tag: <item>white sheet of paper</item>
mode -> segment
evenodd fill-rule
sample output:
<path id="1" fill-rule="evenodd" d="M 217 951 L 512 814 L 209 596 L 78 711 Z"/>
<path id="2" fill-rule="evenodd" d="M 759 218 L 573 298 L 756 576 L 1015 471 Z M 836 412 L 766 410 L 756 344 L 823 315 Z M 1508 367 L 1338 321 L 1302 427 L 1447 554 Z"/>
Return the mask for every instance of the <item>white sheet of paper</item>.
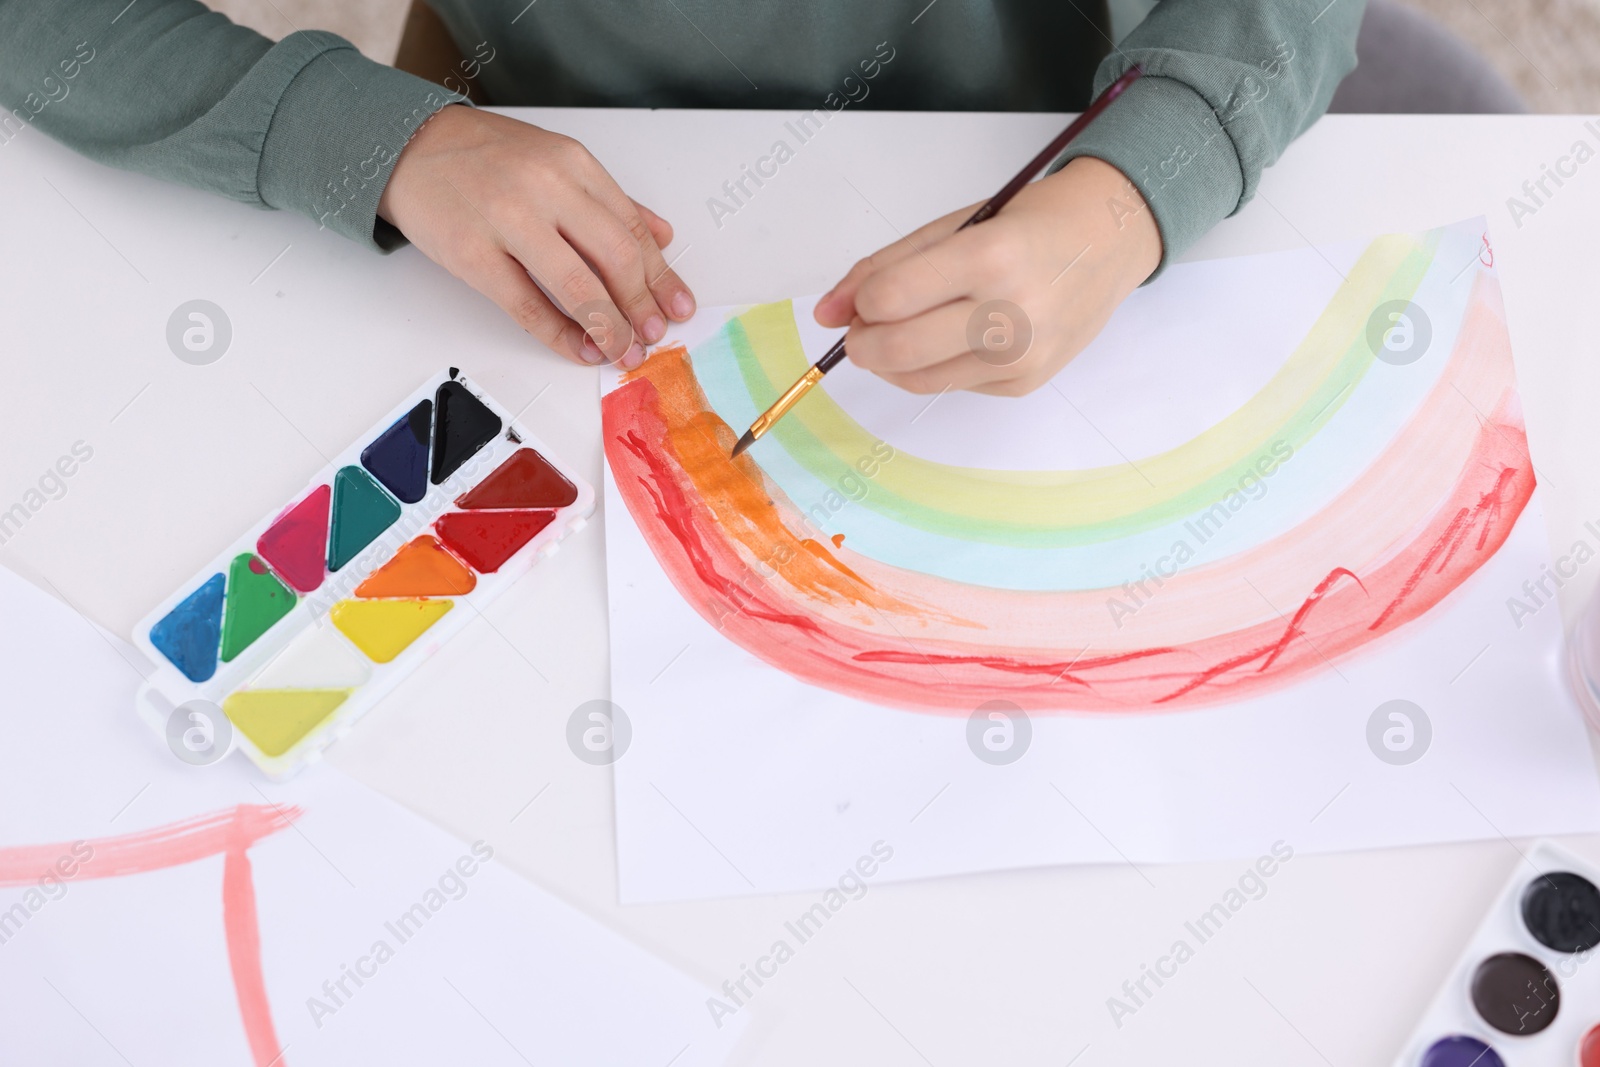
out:
<path id="1" fill-rule="evenodd" d="M 59 603 L 0 567 L 0 662 L 8 688 L 6 745 L 0 747 L 0 866 L 7 848 L 121 837 L 242 804 L 299 806 L 304 816 L 248 848 L 265 984 L 282 1065 L 415 1064 L 711 1064 L 724 1062 L 743 1020 L 712 1025 L 705 1005 L 709 990 L 482 855 L 495 843 L 464 844 L 330 767 L 319 766 L 286 785 L 269 784 L 237 754 L 209 767 L 187 767 L 131 711 L 137 677 L 111 639 Z M 223 858 L 218 855 L 177 866 L 110 877 L 0 888 L 0 1010 L 0 1063 L 33 1063 L 268 1064 L 248 1047 L 223 927 Z"/>
<path id="2" fill-rule="evenodd" d="M 1600 793 L 1586 728 L 1565 688 L 1560 612 L 1550 605 L 1516 625 L 1505 604 L 1551 561 L 1537 490 L 1501 550 L 1444 602 L 1400 632 L 1276 693 L 1224 706 L 1148 715 L 1034 714 L 1028 754 L 1008 767 L 984 764 L 967 748 L 966 716 L 919 713 L 870 704 L 794 680 L 735 645 L 686 605 L 651 554 L 607 470 L 606 498 L 614 700 L 632 720 L 633 744 L 615 766 L 621 894 L 626 903 L 826 887 L 876 839 L 896 850 L 880 878 L 904 879 L 1050 864 L 1184 862 L 1259 855 L 1280 838 L 1300 853 L 1600 829 Z M 931 403 L 847 365 L 825 379 L 825 389 L 854 419 L 899 449 L 941 462 L 1012 469 L 1065 469 L 1133 462 L 1181 443 L 1233 411 L 1275 373 L 1366 245 L 1361 243 L 1172 267 L 1160 285 L 1134 293 L 1097 340 L 1047 387 L 1019 400 L 951 392 Z M 1376 758 L 1365 741 L 1368 720 L 1378 706 L 1397 697 L 1421 706 L 1432 723 L 1431 749 L 1416 763 L 1395 767 Z M 812 324 L 809 299 L 795 302 L 808 357 L 819 357 L 835 335 Z M 705 309 L 678 335 L 692 346 L 741 309 Z M 1475 253 L 1481 220 L 1454 227 L 1464 268 Z M 1389 441 L 1387 429 L 1357 440 L 1376 456 Z M 717 410 L 739 432 L 756 411 Z M 1434 374 L 1449 345 L 1436 337 L 1437 355 L 1415 366 Z"/>

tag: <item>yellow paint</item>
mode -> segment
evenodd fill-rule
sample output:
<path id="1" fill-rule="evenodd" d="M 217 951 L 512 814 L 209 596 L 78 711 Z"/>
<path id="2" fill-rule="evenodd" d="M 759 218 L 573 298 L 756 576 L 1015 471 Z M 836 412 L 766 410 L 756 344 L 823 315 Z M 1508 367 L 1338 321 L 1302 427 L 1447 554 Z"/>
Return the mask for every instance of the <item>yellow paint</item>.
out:
<path id="1" fill-rule="evenodd" d="M 378 600 L 343 600 L 333 606 L 329 616 L 334 625 L 371 659 L 380 664 L 392 661 L 453 607 L 453 601 L 433 599 L 382 599 Z"/>
<path id="2" fill-rule="evenodd" d="M 270 757 L 278 757 L 287 752 L 346 701 L 351 693 L 351 689 L 279 689 L 275 690 L 242 690 L 229 695 L 223 703 L 223 710 L 237 729 L 252 741 L 261 752 Z"/>

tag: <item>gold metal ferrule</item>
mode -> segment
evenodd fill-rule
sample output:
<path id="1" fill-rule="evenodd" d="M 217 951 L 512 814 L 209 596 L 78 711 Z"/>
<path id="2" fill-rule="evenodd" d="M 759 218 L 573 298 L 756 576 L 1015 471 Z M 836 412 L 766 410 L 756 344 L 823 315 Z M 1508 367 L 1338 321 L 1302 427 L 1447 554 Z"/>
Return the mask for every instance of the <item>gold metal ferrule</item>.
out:
<path id="1" fill-rule="evenodd" d="M 820 367 L 813 366 L 768 408 L 750 427 L 750 434 L 755 439 L 759 439 L 791 408 L 812 388 L 823 379 L 824 373 Z"/>

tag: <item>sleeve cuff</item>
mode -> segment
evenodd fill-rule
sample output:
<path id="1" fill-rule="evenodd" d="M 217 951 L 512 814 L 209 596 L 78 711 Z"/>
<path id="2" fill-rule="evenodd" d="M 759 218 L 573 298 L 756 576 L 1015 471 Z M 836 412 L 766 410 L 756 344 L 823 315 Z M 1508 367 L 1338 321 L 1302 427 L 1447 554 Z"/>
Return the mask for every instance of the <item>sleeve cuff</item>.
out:
<path id="1" fill-rule="evenodd" d="M 324 227 L 384 252 L 404 242 L 397 230 L 377 218 L 377 205 L 402 148 L 431 116 L 448 104 L 466 102 L 464 98 L 426 80 L 365 58 L 350 43 L 330 33 L 312 31 L 293 34 L 276 47 L 294 47 L 304 52 L 304 62 L 280 96 L 261 150 L 257 188 L 266 205 L 307 215 Z"/>
<path id="2" fill-rule="evenodd" d="M 1127 88 L 1118 100 L 1093 122 L 1049 168 L 1052 173 L 1077 156 L 1093 156 L 1119 169 L 1140 192 L 1152 212 L 1162 239 L 1162 258 L 1151 280 L 1209 229 L 1240 206 L 1245 186 L 1237 149 L 1204 98 L 1179 80 L 1146 74 Z"/>

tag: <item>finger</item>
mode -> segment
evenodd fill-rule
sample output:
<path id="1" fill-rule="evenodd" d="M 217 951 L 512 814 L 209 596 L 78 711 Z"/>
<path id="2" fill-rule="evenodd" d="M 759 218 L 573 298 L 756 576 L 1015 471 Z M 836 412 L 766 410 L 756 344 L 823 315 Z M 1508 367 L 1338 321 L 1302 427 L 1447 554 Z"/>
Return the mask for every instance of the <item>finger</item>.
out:
<path id="1" fill-rule="evenodd" d="M 666 220 L 644 205 L 630 198 L 631 203 L 649 228 L 651 234 L 659 248 L 663 249 L 671 243 L 674 237 L 673 227 Z"/>
<path id="2" fill-rule="evenodd" d="M 564 211 L 557 221 L 559 231 L 588 262 L 594 265 L 612 298 L 627 317 L 635 333 L 647 343 L 654 343 L 665 333 L 666 321 L 647 284 L 642 250 L 637 237 L 601 204 L 592 198 L 583 196 L 581 205 Z M 644 224 L 639 220 L 638 229 L 644 231 Z"/>
<path id="3" fill-rule="evenodd" d="M 605 359 L 631 369 L 643 360 L 643 350 L 636 340 L 631 322 L 616 306 L 605 286 L 579 254 L 558 235 L 551 234 L 530 248 L 535 263 L 525 264 L 543 289 L 554 298 L 587 338 L 586 343 L 601 352 Z"/>
<path id="4" fill-rule="evenodd" d="M 983 281 L 991 285 L 1013 268 L 1014 251 L 1006 246 L 1002 233 L 993 222 L 949 235 L 919 255 L 904 257 L 863 279 L 854 297 L 855 315 L 868 322 L 898 322 L 914 317 L 969 293 Z"/>
<path id="5" fill-rule="evenodd" d="M 883 380 L 915 394 L 936 394 L 951 390 L 992 391 L 987 387 L 1002 385 L 1010 380 L 1007 370 L 985 363 L 972 353 L 967 352 L 941 362 L 906 372 L 876 372 Z"/>
<path id="6" fill-rule="evenodd" d="M 584 333 L 570 318 L 550 301 L 517 260 L 496 250 L 489 259 L 464 276 L 470 284 L 488 297 L 528 332 L 554 351 L 575 362 L 590 364 L 602 362 L 604 358 L 596 348 L 585 354 Z"/>
<path id="7" fill-rule="evenodd" d="M 836 327 L 848 324 L 855 315 L 855 296 L 862 282 L 876 272 L 908 258 L 925 254 L 925 250 L 953 232 L 972 214 L 973 208 L 967 208 L 944 216 L 857 262 L 843 278 L 818 303 L 813 315 L 821 325 Z"/>
<path id="8" fill-rule="evenodd" d="M 685 321 L 695 313 L 695 302 L 692 292 L 664 256 L 662 248 L 672 241 L 673 229 L 666 221 L 630 198 L 629 202 L 640 212 L 637 218 L 647 230 L 640 234 L 638 222 L 624 220 L 639 241 L 644 257 L 647 281 L 658 305 L 675 321 Z"/>
<path id="9" fill-rule="evenodd" d="M 585 186 L 590 195 L 611 211 L 629 230 L 643 255 L 646 283 L 658 307 L 674 320 L 683 321 L 692 316 L 696 305 L 693 294 L 664 258 L 660 248 L 672 239 L 672 228 L 652 212 L 627 196 L 597 161 L 588 171 Z M 665 228 L 665 240 L 658 240 L 655 223 Z M 659 340 L 659 335 L 644 337 L 648 344 Z"/>
<path id="10" fill-rule="evenodd" d="M 850 361 L 874 373 L 906 373 L 937 365 L 969 350 L 968 326 L 978 306 L 974 300 L 962 299 L 901 322 L 881 324 L 870 324 L 857 320 L 846 337 L 846 351 Z"/>
<path id="11" fill-rule="evenodd" d="M 1010 397 L 1014 398 L 1026 395 L 1038 389 L 1050 380 L 1050 376 L 1025 375 L 1020 377 L 996 379 L 986 383 L 977 384 L 967 387 L 970 391 L 987 395 Z"/>

